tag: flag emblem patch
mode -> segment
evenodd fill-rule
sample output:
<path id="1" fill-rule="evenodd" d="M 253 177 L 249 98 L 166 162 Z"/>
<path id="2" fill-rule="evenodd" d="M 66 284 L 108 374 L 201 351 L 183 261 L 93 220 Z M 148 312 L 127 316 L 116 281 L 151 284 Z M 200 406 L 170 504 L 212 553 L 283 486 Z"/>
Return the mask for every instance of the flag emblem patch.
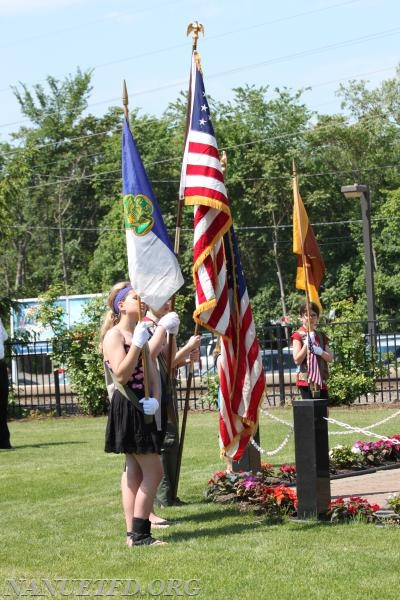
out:
<path id="1" fill-rule="evenodd" d="M 153 204 L 149 198 L 142 194 L 132 195 L 134 194 L 128 194 L 123 198 L 124 212 L 125 229 L 132 229 L 135 234 L 139 236 L 146 235 L 153 228 L 154 224 L 153 212 L 154 210 Z"/>

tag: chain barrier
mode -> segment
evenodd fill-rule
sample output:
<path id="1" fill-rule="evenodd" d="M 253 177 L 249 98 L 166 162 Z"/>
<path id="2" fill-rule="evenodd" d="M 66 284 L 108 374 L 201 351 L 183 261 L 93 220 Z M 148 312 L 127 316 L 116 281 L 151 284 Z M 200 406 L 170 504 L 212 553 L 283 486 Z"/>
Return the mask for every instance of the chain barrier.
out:
<path id="1" fill-rule="evenodd" d="M 384 424 L 399 415 L 400 415 L 400 410 L 389 416 L 388 417 L 369 426 L 369 430 L 375 428 L 380 425 Z M 329 434 L 332 435 L 348 435 L 352 433 L 352 431 L 330 431 Z M 329 417 L 327 420 L 330 421 Z M 334 420 L 331 421 L 334 422 Z M 336 422 L 339 423 L 341 422 Z"/>
<path id="2" fill-rule="evenodd" d="M 274 416 L 266 411 L 262 410 L 261 411 L 264 415 L 279 423 L 289 427 L 289 431 L 286 435 L 282 443 L 274 450 L 268 451 L 264 449 L 256 443 L 254 439 L 251 440 L 251 443 L 256 450 L 261 454 L 268 456 L 273 456 L 280 452 L 287 444 L 294 432 L 294 428 L 292 424 L 279 418 Z"/>
<path id="3" fill-rule="evenodd" d="M 348 430 L 346 431 L 338 431 L 328 432 L 332 435 L 346 435 L 354 433 L 360 433 L 367 436 L 371 436 L 384 441 L 388 441 L 397 445 L 399 445 L 399 440 L 379 435 L 368 430 L 352 426 L 348 424 L 328 417 L 323 417 L 328 423 L 337 425 Z M 261 454 L 268 456 L 272 456 L 277 454 L 286 446 L 294 432 L 294 428 L 292 424 L 279 418 L 264 410 L 261 410 L 262 414 L 279 423 L 288 427 L 289 431 L 286 435 L 283 441 L 275 450 L 267 451 L 257 444 L 253 438 L 250 442 L 256 450 Z M 400 414 L 400 410 L 393 414 L 369 426 L 370 430 L 378 426 L 386 423 Z"/>
<path id="4" fill-rule="evenodd" d="M 273 415 L 267 411 L 263 410 L 260 411 L 265 415 L 265 416 L 270 418 L 275 421 L 280 423 L 290 428 L 294 428 L 293 427 L 292 423 L 285 421 Z"/>
<path id="5" fill-rule="evenodd" d="M 266 450 L 261 447 L 256 443 L 254 439 L 251 440 L 251 443 L 256 449 L 259 453 L 264 455 L 271 456 L 278 454 L 281 450 L 285 447 L 293 433 L 294 430 L 292 428 L 286 435 L 283 441 L 275 450 L 269 451 Z"/>
<path id="6" fill-rule="evenodd" d="M 382 436 L 365 429 L 355 427 L 337 420 L 326 417 L 323 418 L 330 423 L 333 423 L 340 426 L 345 428 L 354 432 L 360 433 L 367 436 L 371 436 L 381 440 L 390 442 L 396 445 L 399 445 L 399 439 L 390 438 L 386 436 Z"/>

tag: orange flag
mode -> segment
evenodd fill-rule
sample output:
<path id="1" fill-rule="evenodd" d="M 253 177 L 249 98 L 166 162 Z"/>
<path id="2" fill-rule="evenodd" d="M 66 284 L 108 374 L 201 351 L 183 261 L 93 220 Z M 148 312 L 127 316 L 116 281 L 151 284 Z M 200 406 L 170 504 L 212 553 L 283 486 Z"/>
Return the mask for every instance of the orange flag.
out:
<path id="1" fill-rule="evenodd" d="M 322 257 L 305 209 L 302 199 L 299 192 L 295 163 L 293 161 L 293 195 L 294 199 L 293 214 L 293 251 L 297 256 L 296 289 L 305 290 L 308 300 L 317 304 L 322 312 L 322 307 L 319 298 L 318 290 L 325 273 L 325 265 Z"/>

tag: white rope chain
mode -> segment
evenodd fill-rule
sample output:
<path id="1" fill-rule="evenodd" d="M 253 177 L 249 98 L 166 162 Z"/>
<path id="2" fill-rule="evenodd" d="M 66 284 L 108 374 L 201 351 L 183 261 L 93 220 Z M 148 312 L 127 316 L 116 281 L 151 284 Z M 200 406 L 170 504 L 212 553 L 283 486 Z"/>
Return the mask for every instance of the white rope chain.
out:
<path id="1" fill-rule="evenodd" d="M 266 416 L 288 427 L 293 429 L 293 427 L 292 423 L 285 421 L 273 415 L 267 411 L 263 410 L 260 411 Z"/>
<path id="2" fill-rule="evenodd" d="M 251 443 L 256 449 L 259 453 L 264 455 L 271 456 L 275 455 L 285 447 L 293 433 L 293 429 L 292 428 L 286 435 L 283 441 L 275 450 L 269 451 L 266 450 L 261 447 L 256 443 L 254 439 L 251 440 Z"/>
<path id="3" fill-rule="evenodd" d="M 388 417 L 369 426 L 369 430 L 375 428 L 380 425 L 384 424 L 394 418 L 400 414 L 400 410 L 389 416 Z M 350 431 L 335 431 L 329 432 L 331 436 L 332 435 L 347 435 L 352 433 L 351 429 Z M 327 418 L 326 420 L 333 423 L 334 422 L 338 424 L 341 422 L 337 421 Z M 349 428 L 352 426 L 346 426 Z"/>
<path id="4" fill-rule="evenodd" d="M 256 443 L 254 439 L 251 440 L 251 444 L 255 447 L 258 452 L 263 455 L 272 456 L 276 454 L 282 450 L 286 445 L 293 434 L 294 428 L 292 424 L 278 418 L 265 411 L 260 411 L 264 414 L 274 420 L 288 427 L 289 427 L 289 431 L 286 435 L 283 441 L 275 450 L 269 451 L 265 450 Z"/>
<path id="5" fill-rule="evenodd" d="M 355 433 L 353 432 L 360 433 L 367 436 L 371 436 L 384 441 L 388 441 L 394 444 L 398 445 L 400 444 L 399 440 L 387 437 L 388 436 L 382 436 L 368 430 L 352 426 L 337 420 L 326 417 L 323 418 L 330 423 L 335 424 L 348 430 L 346 431 L 336 431 L 330 432 L 330 435 L 345 435 Z M 264 449 L 256 443 L 254 439 L 251 440 L 251 443 L 256 450 L 261 454 L 268 456 L 272 456 L 277 454 L 286 446 L 294 432 L 294 428 L 292 424 L 279 418 L 264 410 L 260 410 L 264 415 L 281 424 L 288 426 L 289 430 L 281 444 L 274 450 L 268 451 Z M 369 429 L 373 429 L 380 425 L 384 424 L 399 415 L 400 415 L 400 410 L 393 414 L 369 426 Z"/>
<path id="6" fill-rule="evenodd" d="M 394 444 L 399 445 L 400 441 L 396 439 L 387 437 L 388 436 L 382 436 L 365 429 L 354 427 L 348 424 L 326 417 L 323 418 L 330 423 L 335 423 L 335 424 L 350 430 L 353 432 L 361 433 L 367 436 L 371 436 L 380 439 L 384 441 L 392 442 Z"/>

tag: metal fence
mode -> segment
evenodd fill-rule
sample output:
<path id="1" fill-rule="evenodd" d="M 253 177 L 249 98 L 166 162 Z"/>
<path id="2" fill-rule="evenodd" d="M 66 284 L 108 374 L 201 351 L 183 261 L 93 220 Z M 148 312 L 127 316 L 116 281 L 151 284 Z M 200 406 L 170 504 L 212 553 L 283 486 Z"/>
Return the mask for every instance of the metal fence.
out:
<path id="1" fill-rule="evenodd" d="M 20 417 L 33 410 L 44 411 L 53 411 L 59 416 L 64 413 L 74 413 L 79 412 L 79 406 L 77 398 L 70 386 L 67 374 L 60 368 L 54 368 L 52 361 L 52 347 L 49 341 L 39 342 L 15 342 L 7 345 L 7 361 L 10 368 L 10 382 L 9 411 L 11 416 Z"/>
<path id="2" fill-rule="evenodd" d="M 50 342 L 14 343 L 7 345 L 7 357 L 10 368 L 10 416 L 19 417 L 35 410 L 42 411 L 53 411 L 57 415 L 68 413 L 76 413 L 80 411 L 78 399 L 70 385 L 68 374 L 61 368 L 53 368 Z M 262 361 L 266 377 L 266 406 L 282 406 L 297 398 L 296 385 L 296 368 L 291 353 L 290 342 L 291 328 L 277 324 L 264 329 L 264 339 L 260 341 Z M 377 326 L 378 335 L 375 341 L 376 350 L 373 354 L 374 360 L 379 361 L 380 375 L 375 379 L 375 393 L 357 397 L 356 403 L 363 404 L 396 402 L 400 400 L 399 380 L 400 376 L 400 333 L 395 332 L 400 329 L 400 324 L 385 322 L 385 333 Z M 208 332 L 202 336 L 200 361 L 194 364 L 190 386 L 188 390 L 189 366 L 181 367 L 177 373 L 178 401 L 181 409 L 187 399 L 191 409 L 212 410 L 217 408 L 215 373 L 213 353 L 215 346 L 215 337 Z M 354 323 L 329 323 L 322 326 L 331 340 L 338 334 L 340 325 L 340 336 L 352 336 Z M 371 345 L 367 332 L 365 336 L 365 357 L 371 359 L 369 352 Z M 368 332 L 367 323 L 362 323 L 358 330 Z"/>
<path id="3" fill-rule="evenodd" d="M 329 322 L 321 324 L 318 330 L 323 330 L 331 341 L 330 345 L 335 346 L 334 341 L 352 341 L 356 335 L 359 341 L 358 346 L 361 351 L 361 362 L 359 368 L 360 373 L 369 373 L 372 364 L 375 371 L 380 374 L 374 377 L 374 391 L 357 397 L 355 404 L 391 403 L 400 401 L 400 321 L 394 320 L 387 320 L 381 323 L 376 323 L 376 337 L 372 340 L 367 321 L 349 322 Z M 297 327 L 283 326 L 279 324 L 265 329 L 261 352 L 266 378 L 266 401 L 269 406 L 285 405 L 298 398 L 296 387 L 296 381 L 297 369 L 293 360 L 290 344 L 290 335 Z M 335 362 L 342 362 L 345 368 L 352 349 L 342 357 L 335 356 Z"/>

